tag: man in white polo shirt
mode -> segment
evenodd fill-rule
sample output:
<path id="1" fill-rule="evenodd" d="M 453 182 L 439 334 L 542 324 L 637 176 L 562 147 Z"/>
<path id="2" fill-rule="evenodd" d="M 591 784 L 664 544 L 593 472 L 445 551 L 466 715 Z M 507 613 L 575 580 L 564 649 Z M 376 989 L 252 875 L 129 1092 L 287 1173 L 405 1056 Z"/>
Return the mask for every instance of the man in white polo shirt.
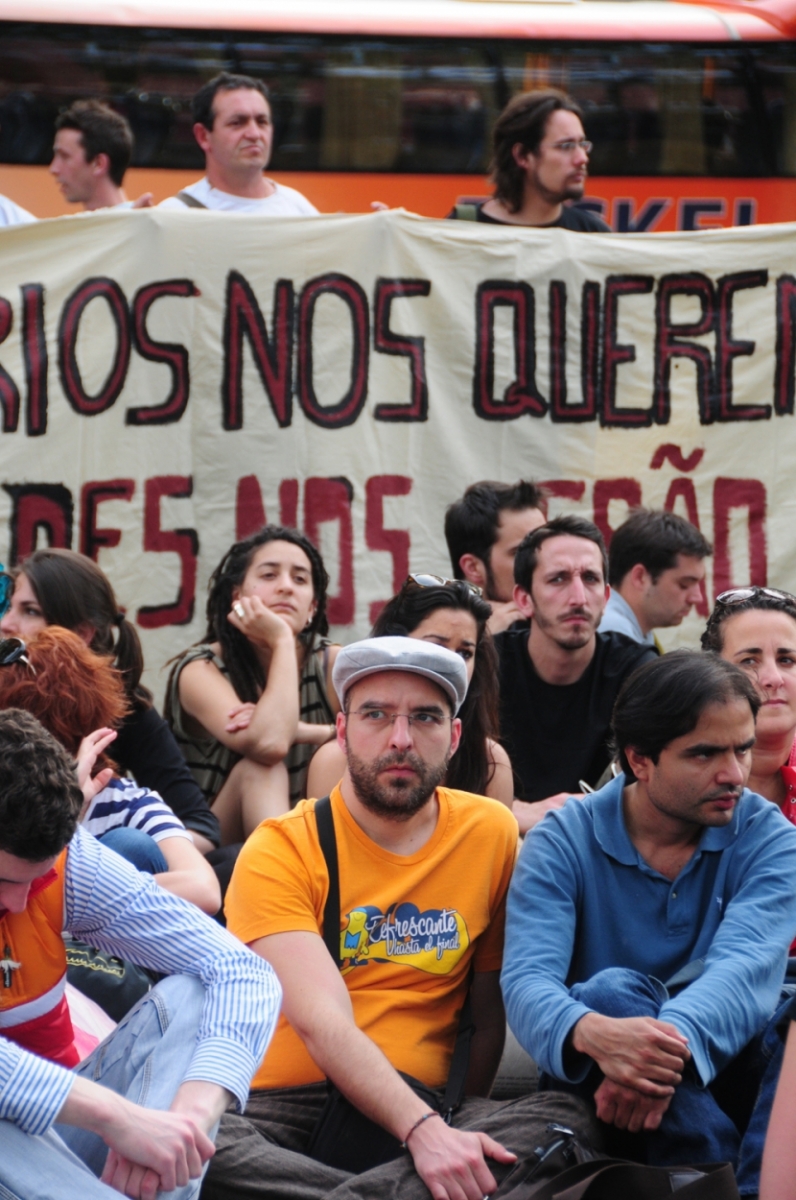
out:
<path id="1" fill-rule="evenodd" d="M 263 173 L 270 159 L 273 139 L 273 124 L 267 89 L 261 82 L 251 77 L 223 72 L 212 79 L 196 94 L 192 103 L 194 136 L 205 154 L 206 176 L 164 201 L 160 207 L 176 210 L 186 208 L 238 212 L 276 216 L 317 214 L 317 210 L 301 193 L 267 178 Z"/>

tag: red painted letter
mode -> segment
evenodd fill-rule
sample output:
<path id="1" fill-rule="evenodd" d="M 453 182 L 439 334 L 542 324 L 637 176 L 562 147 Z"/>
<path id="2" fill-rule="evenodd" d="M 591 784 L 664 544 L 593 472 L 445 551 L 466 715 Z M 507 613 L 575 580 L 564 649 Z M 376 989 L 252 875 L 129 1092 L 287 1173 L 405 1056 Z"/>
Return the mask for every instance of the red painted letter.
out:
<path id="1" fill-rule="evenodd" d="M 409 477 L 397 475 L 374 476 L 367 480 L 365 488 L 366 505 L 365 532 L 366 545 L 370 550 L 388 552 L 393 559 L 392 582 L 393 593 L 398 593 L 407 576 L 409 567 L 410 536 L 408 530 L 384 529 L 383 501 L 385 496 L 400 496 L 409 494 L 413 483 Z M 369 616 L 371 624 L 376 620 L 386 601 L 376 601 L 370 604 Z"/>
<path id="2" fill-rule="evenodd" d="M 150 552 L 178 554 L 181 564 L 180 586 L 176 600 L 169 604 L 141 607 L 137 614 L 137 621 L 142 628 L 153 629 L 171 625 L 188 624 L 192 620 L 195 598 L 198 546 L 198 538 L 195 529 L 163 530 L 160 525 L 160 501 L 163 496 L 183 498 L 192 496 L 192 477 L 162 476 L 146 480 L 145 488 L 144 550 Z"/>

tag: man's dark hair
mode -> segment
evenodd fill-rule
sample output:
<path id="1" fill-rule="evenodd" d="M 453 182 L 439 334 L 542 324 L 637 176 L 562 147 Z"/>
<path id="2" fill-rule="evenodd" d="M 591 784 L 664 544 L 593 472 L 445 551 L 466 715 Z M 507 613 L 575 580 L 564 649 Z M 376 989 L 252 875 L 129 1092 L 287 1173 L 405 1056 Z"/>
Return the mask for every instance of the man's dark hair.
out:
<path id="1" fill-rule="evenodd" d="M 712 546 L 692 523 L 674 513 L 637 508 L 613 535 L 610 546 L 608 580 L 612 587 L 618 587 L 631 569 L 638 564 L 643 565 L 655 583 L 662 573 L 676 566 L 677 558 L 680 554 L 701 559 L 712 554 Z"/>
<path id="2" fill-rule="evenodd" d="M 517 95 L 509 103 L 498 118 L 493 130 L 493 155 L 490 169 L 495 188 L 495 196 L 506 204 L 510 211 L 518 212 L 522 204 L 525 174 L 514 158 L 513 147 L 519 143 L 525 151 L 536 154 L 544 136 L 549 118 L 556 111 L 562 110 L 572 113 L 582 120 L 583 114 L 576 102 L 560 90 L 551 88 Z"/>
<path id="3" fill-rule="evenodd" d="M 705 653 L 693 650 L 677 650 L 659 657 L 634 671 L 623 683 L 615 703 L 612 720 L 613 741 L 622 769 L 630 780 L 634 777 L 625 753 L 628 746 L 657 763 L 661 752 L 670 743 L 694 730 L 704 710 L 712 704 L 727 704 L 737 700 L 748 702 L 753 718 L 757 716 L 761 701 L 754 684 L 744 671 L 711 652 Z"/>
<path id="4" fill-rule="evenodd" d="M 93 99 L 77 101 L 57 118 L 55 130 L 74 129 L 80 133 L 86 161 L 91 162 L 101 153 L 107 154 L 109 161 L 109 175 L 115 186 L 121 186 L 126 171 L 131 159 L 133 147 L 133 135 L 130 125 L 124 117 L 102 102 Z"/>
<path id="5" fill-rule="evenodd" d="M 270 105 L 270 98 L 268 89 L 262 81 L 245 75 L 221 72 L 208 81 L 193 97 L 191 105 L 193 121 L 204 126 L 208 130 L 212 130 L 215 117 L 213 106 L 218 91 L 231 91 L 245 89 L 258 91 Z"/>
<path id="6" fill-rule="evenodd" d="M 473 554 L 489 568 L 491 550 L 498 538 L 500 516 L 503 511 L 521 511 L 532 508 L 541 509 L 546 499 L 546 492 L 530 481 L 520 480 L 512 484 L 489 481 L 477 482 L 468 487 L 461 499 L 455 502 L 447 509 L 445 517 L 445 535 L 451 559 L 452 569 L 455 579 L 465 578 L 459 562 L 464 554 Z"/>
<path id="7" fill-rule="evenodd" d="M 604 577 L 607 577 L 607 555 L 604 541 L 601 532 L 595 524 L 580 516 L 567 514 L 557 517 L 526 535 L 518 548 L 514 566 L 514 582 L 530 594 L 533 575 L 537 563 L 539 547 L 548 539 L 560 536 L 572 536 L 589 540 L 597 546 L 600 552 Z"/>
<path id="8" fill-rule="evenodd" d="M 59 854 L 72 838 L 83 803 L 83 795 L 78 783 L 75 763 L 66 750 L 32 715 L 22 710 L 10 708 L 0 712 L 0 850 L 35 864 Z"/>

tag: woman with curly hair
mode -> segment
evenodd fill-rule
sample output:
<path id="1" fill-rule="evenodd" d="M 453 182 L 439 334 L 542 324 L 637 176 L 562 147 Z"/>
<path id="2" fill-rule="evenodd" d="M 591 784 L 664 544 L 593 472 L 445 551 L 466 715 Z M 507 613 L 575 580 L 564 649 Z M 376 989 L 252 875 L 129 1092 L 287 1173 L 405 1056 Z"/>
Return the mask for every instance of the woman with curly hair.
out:
<path id="1" fill-rule="evenodd" d="M 327 642 L 326 594 L 328 579 L 320 553 L 307 537 L 293 529 L 270 525 L 230 548 L 210 579 L 205 639 L 180 656 L 173 667 L 167 687 L 166 716 L 201 789 L 221 825 L 223 845 L 241 842 L 263 819 L 284 813 L 304 795 L 308 762 L 315 748 L 334 736 L 338 704 L 330 679 L 337 648 Z"/>
<path id="2" fill-rule="evenodd" d="M 27 645 L 25 656 L 0 668 L 0 709 L 22 709 L 34 716 L 77 759 L 80 782 L 99 767 L 97 782 L 103 786 L 89 800 L 80 818 L 85 828 L 140 869 L 150 872 L 162 887 L 188 900 L 212 916 L 221 904 L 220 888 L 212 869 L 193 844 L 187 830 L 158 794 L 118 776 L 115 762 L 105 753 L 116 737 L 114 728 L 124 720 L 129 704 L 121 677 L 107 657 L 93 653 L 79 636 L 55 625 L 39 632 Z"/>
<path id="3" fill-rule="evenodd" d="M 512 769 L 507 754 L 497 741 L 498 687 L 497 657 L 487 623 L 492 609 L 473 585 L 463 580 L 443 580 L 436 576 L 418 574 L 409 577 L 401 591 L 386 604 L 373 627 L 371 636 L 399 635 L 430 641 L 460 654 L 465 661 L 469 680 L 467 696 L 459 714 L 462 721 L 462 736 L 458 750 L 450 761 L 445 782 L 447 787 L 489 796 L 511 807 L 514 796 Z M 308 781 L 308 795 L 325 796 L 342 776 L 346 766 L 345 755 L 334 742 L 317 752 L 311 763 Z"/>

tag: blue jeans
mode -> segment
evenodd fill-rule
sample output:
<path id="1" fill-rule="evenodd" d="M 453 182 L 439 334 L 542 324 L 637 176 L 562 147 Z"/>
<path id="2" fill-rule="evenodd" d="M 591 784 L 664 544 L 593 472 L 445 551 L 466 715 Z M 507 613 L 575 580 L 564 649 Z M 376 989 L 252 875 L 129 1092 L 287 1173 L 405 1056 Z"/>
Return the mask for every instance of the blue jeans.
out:
<path id="1" fill-rule="evenodd" d="M 168 871 L 168 865 L 162 852 L 153 838 L 140 830 L 126 826 L 120 826 L 110 830 L 99 838 L 103 845 L 113 850 L 135 866 L 139 871 L 151 874 L 164 873 Z"/>
<path id="2" fill-rule="evenodd" d="M 107 1087 L 146 1108 L 167 1110 L 191 1062 L 205 998 L 204 986 L 192 977 L 180 975 L 165 979 L 133 1008 L 113 1033 L 73 1072 Z M 42 1137 L 33 1137 L 7 1121 L 0 1121 L 0 1200 L 63 1200 L 67 1197 L 83 1200 L 119 1200 L 119 1193 L 99 1181 L 108 1150 L 101 1137 L 73 1126 L 57 1125 Z M 160 1192 L 158 1200 L 197 1200 L 202 1180 L 196 1180 L 167 1194 Z"/>
<path id="3" fill-rule="evenodd" d="M 759 1189 L 759 1174 L 763 1146 L 783 1053 L 783 1015 L 791 1001 L 786 999 L 768 1025 L 708 1087 L 703 1087 L 692 1067 L 687 1067 L 658 1130 L 637 1135 L 643 1142 L 643 1154 L 650 1165 L 694 1164 L 727 1161 L 734 1163 L 740 1195 L 756 1196 Z M 570 988 L 570 995 L 596 1012 L 615 1018 L 646 1016 L 657 1018 L 669 994 L 661 982 L 630 969 L 610 968 Z M 583 1082 L 574 1086 L 542 1075 L 539 1088 L 565 1088 L 590 1100 L 603 1078 L 596 1065 Z"/>

